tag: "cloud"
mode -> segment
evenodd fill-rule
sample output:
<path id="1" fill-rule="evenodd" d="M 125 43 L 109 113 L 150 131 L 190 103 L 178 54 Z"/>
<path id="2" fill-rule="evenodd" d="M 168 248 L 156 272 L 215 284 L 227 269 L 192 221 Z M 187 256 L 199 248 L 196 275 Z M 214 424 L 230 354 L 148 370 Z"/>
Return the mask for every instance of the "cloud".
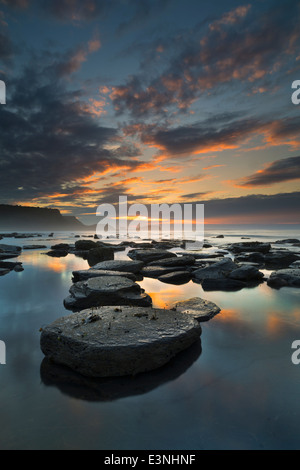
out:
<path id="1" fill-rule="evenodd" d="M 1 3 L 7 6 L 17 9 L 24 9 L 28 7 L 29 5 L 29 1 L 31 0 L 0 0 L 0 4 Z"/>
<path id="2" fill-rule="evenodd" d="M 46 73 L 50 66 L 38 58 L 29 65 L 18 78 L 10 80 L 10 102 L 14 104 L 0 107 L 1 132 L 0 195 L 2 201 L 10 202 L 31 200 L 35 198 L 60 194 L 72 193 L 80 180 L 91 177 L 96 171 L 100 174 L 123 168 L 136 169 L 141 163 L 138 158 L 140 154 L 139 149 L 129 142 L 122 140 L 116 128 L 102 126 L 85 108 L 81 91 L 75 90 L 70 91 L 66 89 L 64 81 L 58 79 L 56 75 Z"/>
<path id="3" fill-rule="evenodd" d="M 281 183 L 295 180 L 300 179 L 300 156 L 292 157 L 279 160 L 269 164 L 262 170 L 258 171 L 254 174 L 244 178 L 237 184 L 237 186 L 247 188 L 247 187 L 268 186 L 279 183 Z"/>
<path id="4" fill-rule="evenodd" d="M 186 38 L 181 44 L 177 42 L 178 46 L 176 50 L 166 61 L 166 65 L 163 71 L 159 70 L 157 74 L 141 73 L 130 76 L 126 82 L 114 87 L 111 97 L 117 113 L 130 113 L 134 118 L 160 116 L 173 112 L 186 112 L 201 95 L 209 93 L 223 86 L 235 84 L 239 86 L 252 84 L 259 88 L 260 82 L 267 77 L 272 77 L 274 72 L 284 68 L 287 62 L 297 51 L 300 45 L 299 14 L 299 4 L 293 1 L 278 4 L 266 11 L 258 11 L 248 6 L 240 7 L 226 13 L 207 26 L 205 35 L 200 28 L 200 34 L 195 28 L 186 34 Z"/>

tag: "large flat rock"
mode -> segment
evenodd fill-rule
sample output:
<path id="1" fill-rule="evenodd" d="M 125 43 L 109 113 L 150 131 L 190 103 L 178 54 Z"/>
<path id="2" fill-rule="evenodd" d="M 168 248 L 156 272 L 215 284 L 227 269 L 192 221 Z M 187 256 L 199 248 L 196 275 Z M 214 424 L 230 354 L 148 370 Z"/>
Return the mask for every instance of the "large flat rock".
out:
<path id="1" fill-rule="evenodd" d="M 128 257 L 133 260 L 138 260 L 143 262 L 147 264 L 151 262 L 157 261 L 163 259 L 175 258 L 177 257 L 175 253 L 170 252 L 166 250 L 158 249 L 150 249 L 146 250 L 140 249 L 133 249 L 135 250 L 130 250 L 128 253 Z"/>
<path id="2" fill-rule="evenodd" d="M 279 288 L 284 287 L 300 287 L 300 269 L 298 268 L 292 268 L 288 269 L 283 269 L 273 272 L 267 282 L 267 284 L 271 287 L 279 289 Z"/>
<path id="3" fill-rule="evenodd" d="M 65 365 L 87 377 L 107 377 L 135 375 L 156 369 L 166 364 L 180 352 L 186 349 L 199 339 L 202 331 L 199 322 L 189 315 L 174 311 L 147 308 L 131 307 L 123 307 L 119 309 L 110 306 L 91 310 L 90 309 L 61 318 L 45 328 L 42 332 L 40 341 L 41 349 L 45 356 L 55 363 Z"/>

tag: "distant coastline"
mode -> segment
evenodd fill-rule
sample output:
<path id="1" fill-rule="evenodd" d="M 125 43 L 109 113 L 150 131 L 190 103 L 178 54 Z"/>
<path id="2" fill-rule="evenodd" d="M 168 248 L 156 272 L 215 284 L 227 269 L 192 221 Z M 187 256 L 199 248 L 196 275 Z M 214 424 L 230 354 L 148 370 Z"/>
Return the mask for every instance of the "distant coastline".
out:
<path id="1" fill-rule="evenodd" d="M 71 230 L 82 231 L 95 230 L 96 225 L 89 226 L 85 225 L 73 216 L 63 216 L 58 209 L 54 209 L 35 207 L 20 206 L 4 205 L 0 205 L 0 230 L 9 231 L 42 231 L 46 230 L 53 231 L 58 231 Z"/>

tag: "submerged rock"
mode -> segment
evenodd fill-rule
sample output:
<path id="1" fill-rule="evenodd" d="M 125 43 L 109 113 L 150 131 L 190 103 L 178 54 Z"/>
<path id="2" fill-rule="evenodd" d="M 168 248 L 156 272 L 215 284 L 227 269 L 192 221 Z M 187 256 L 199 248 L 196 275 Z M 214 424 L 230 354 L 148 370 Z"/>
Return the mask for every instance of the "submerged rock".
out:
<path id="1" fill-rule="evenodd" d="M 78 311 L 85 308 L 102 306 L 105 305 L 130 305 L 151 306 L 152 302 L 151 298 L 143 292 L 139 285 L 125 277 L 115 276 L 102 276 L 100 277 L 91 278 L 86 281 L 81 281 L 74 284 L 70 289 L 70 296 L 65 299 L 64 304 L 65 308 L 75 311 Z"/>
<path id="2" fill-rule="evenodd" d="M 199 323 L 192 316 L 172 311 L 148 308 L 122 307 L 117 313 L 115 307 L 109 306 L 92 311 L 88 310 L 59 319 L 42 331 L 40 343 L 42 351 L 46 357 L 55 363 L 64 365 L 81 374 L 88 377 L 116 377 L 135 375 L 156 369 L 166 364 L 179 353 L 198 341 L 202 331 Z"/>
<path id="3" fill-rule="evenodd" d="M 228 246 L 228 249 L 234 253 L 254 252 L 266 254 L 267 253 L 271 250 L 271 244 L 269 243 L 255 242 L 244 242 L 240 243 L 235 243 Z"/>
<path id="4" fill-rule="evenodd" d="M 182 313 L 186 314 L 191 315 L 200 322 L 205 322 L 210 320 L 220 313 L 221 309 L 217 305 L 212 302 L 197 297 L 187 300 L 178 302 L 175 304 L 176 310 Z"/>

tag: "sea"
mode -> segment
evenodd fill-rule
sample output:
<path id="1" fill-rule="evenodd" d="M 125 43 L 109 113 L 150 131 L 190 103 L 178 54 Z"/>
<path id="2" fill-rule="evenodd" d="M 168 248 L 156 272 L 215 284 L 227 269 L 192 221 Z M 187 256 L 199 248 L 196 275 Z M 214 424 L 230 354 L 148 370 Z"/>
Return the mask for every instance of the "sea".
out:
<path id="1" fill-rule="evenodd" d="M 175 358 L 166 366 L 155 371 L 133 377 L 107 379 L 89 379 L 47 362 L 40 349 L 40 329 L 71 312 L 65 310 L 63 302 L 72 284 L 72 270 L 89 269 L 86 261 L 71 254 L 63 258 L 55 258 L 45 255 L 50 247 L 58 243 L 76 243 L 75 232 L 56 232 L 49 238 L 49 233 L 41 233 L 41 237 L 21 239 L 3 238 L 0 243 L 23 246 L 35 244 L 47 245 L 47 250 L 23 250 L 18 260 L 23 263 L 24 272 L 12 272 L 0 278 L 0 340 L 6 344 L 6 365 L 0 365 L 0 449 L 5 450 L 222 450 L 283 450 L 300 448 L 300 366 L 292 361 L 294 341 L 300 341 L 300 289 L 294 288 L 271 289 L 266 283 L 236 292 L 204 292 L 200 284 L 191 282 L 181 286 L 168 285 L 151 278 L 138 282 L 152 298 L 154 307 L 169 308 L 178 301 L 198 297 L 214 302 L 221 308 L 221 313 L 209 322 L 203 323 L 201 340 Z M 272 242 L 289 238 L 300 238 L 300 225 L 288 226 L 208 226 L 205 230 L 205 239 L 214 247 L 203 250 L 211 253 L 245 237 L 252 241 Z M 128 259 L 126 250 L 115 254 L 116 259 Z M 81 237 L 93 237 L 93 233 L 80 233 Z M 264 270 L 266 278 L 271 273 Z"/>

